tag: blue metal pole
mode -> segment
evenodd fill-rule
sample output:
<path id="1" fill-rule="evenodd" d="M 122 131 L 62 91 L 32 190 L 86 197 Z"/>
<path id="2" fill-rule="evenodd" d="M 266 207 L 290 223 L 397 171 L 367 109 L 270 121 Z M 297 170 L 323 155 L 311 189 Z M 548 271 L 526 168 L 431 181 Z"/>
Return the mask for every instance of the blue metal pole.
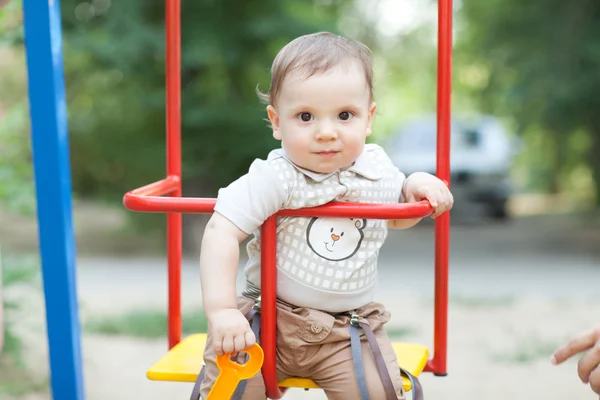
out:
<path id="1" fill-rule="evenodd" d="M 53 398 L 63 400 L 84 400 L 80 336 L 80 326 L 76 290 L 75 259 L 75 246 L 72 221 L 71 182 L 62 50 L 62 36 L 59 0 L 23 0 L 28 78 L 31 132 L 37 203 L 39 242 L 46 309 L 51 385 Z"/>

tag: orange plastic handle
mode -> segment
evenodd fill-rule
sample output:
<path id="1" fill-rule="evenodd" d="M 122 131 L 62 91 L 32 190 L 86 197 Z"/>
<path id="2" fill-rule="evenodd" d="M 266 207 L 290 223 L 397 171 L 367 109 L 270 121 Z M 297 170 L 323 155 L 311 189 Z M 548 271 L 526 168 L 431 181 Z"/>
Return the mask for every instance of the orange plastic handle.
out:
<path id="1" fill-rule="evenodd" d="M 232 397 L 239 382 L 242 380 L 251 378 L 259 372 L 262 366 L 264 359 L 264 354 L 262 349 L 258 344 L 254 344 L 253 346 L 243 351 L 248 354 L 249 358 L 245 364 L 241 364 L 231 360 L 231 354 L 226 354 L 222 356 L 217 356 L 216 362 L 220 370 L 220 372 L 206 400 L 227 400 Z"/>

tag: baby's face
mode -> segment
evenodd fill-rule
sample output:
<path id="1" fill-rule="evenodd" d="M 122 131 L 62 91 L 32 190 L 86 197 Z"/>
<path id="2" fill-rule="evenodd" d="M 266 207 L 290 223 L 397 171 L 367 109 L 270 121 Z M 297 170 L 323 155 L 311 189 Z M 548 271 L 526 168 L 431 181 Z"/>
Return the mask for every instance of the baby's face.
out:
<path id="1" fill-rule="evenodd" d="M 375 104 L 370 101 L 370 92 L 361 66 L 357 63 L 350 63 L 335 68 L 325 73 L 306 78 L 293 72 L 285 78 L 276 105 L 267 107 L 268 114 L 272 124 L 274 137 L 282 142 L 282 146 L 292 161 L 303 168 L 321 173 L 328 173 L 351 166 L 363 150 L 366 138 L 370 133 Z"/>

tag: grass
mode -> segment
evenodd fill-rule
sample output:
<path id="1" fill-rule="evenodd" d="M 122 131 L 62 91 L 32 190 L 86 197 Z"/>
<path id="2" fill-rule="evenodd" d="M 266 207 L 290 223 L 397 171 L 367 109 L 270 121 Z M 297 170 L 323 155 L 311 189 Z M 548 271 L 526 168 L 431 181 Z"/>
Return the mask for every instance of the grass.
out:
<path id="1" fill-rule="evenodd" d="M 4 395 L 15 396 L 19 396 L 34 392 L 42 392 L 48 390 L 48 381 L 36 382 L 27 372 L 21 356 L 22 348 L 21 340 L 8 329 L 5 329 L 4 336 L 5 341 L 3 350 L 0 354 L 0 399 Z"/>
<path id="2" fill-rule="evenodd" d="M 38 278 L 40 270 L 39 263 L 36 256 L 30 255 L 6 255 L 2 261 L 0 261 L 0 266 L 3 266 L 2 271 L 2 282 L 5 289 L 13 285 L 20 284 L 31 284 Z M 2 254 L 0 252 L 0 258 L 2 258 Z"/>
<path id="3" fill-rule="evenodd" d="M 107 335 L 117 335 L 151 339 L 165 337 L 167 334 L 167 315 L 164 311 L 150 310 L 134 310 L 119 316 L 103 316 L 90 318 L 84 325 L 84 330 L 91 333 Z M 189 334 L 207 331 L 208 325 L 206 318 L 202 310 L 190 312 L 184 312 L 182 316 L 183 328 L 184 334 Z M 389 337 L 393 340 L 400 339 L 413 334 L 417 331 L 414 327 L 407 326 L 392 325 L 385 328 Z"/>
<path id="4" fill-rule="evenodd" d="M 166 312 L 154 310 L 135 310 L 118 316 L 111 316 L 91 317 L 84 325 L 84 330 L 92 333 L 108 335 L 119 335 L 136 337 L 141 338 L 159 338 L 167 336 L 167 316 Z M 183 332 L 187 334 L 201 332 L 206 332 L 208 325 L 207 321 L 202 310 L 183 313 L 182 317 L 183 327 Z"/>
<path id="5" fill-rule="evenodd" d="M 449 302 L 449 306 L 457 306 L 462 308 L 473 309 L 483 308 L 487 309 L 492 308 L 503 308 L 513 306 L 517 300 L 512 296 L 490 297 L 481 297 L 459 296 L 455 295 L 450 297 Z"/>
<path id="6" fill-rule="evenodd" d="M 388 335 L 392 341 L 404 338 L 408 336 L 416 333 L 417 329 L 413 327 L 407 326 L 394 325 L 386 326 L 386 331 Z"/>
<path id="7" fill-rule="evenodd" d="M 21 368 L 23 367 L 22 350 L 22 344 L 21 342 L 12 331 L 5 326 L 4 331 L 4 344 L 0 358 L 0 360 L 6 361 L 10 360 L 12 365 Z M 0 383 L 1 381 L 1 375 L 0 377 Z"/>
<path id="8" fill-rule="evenodd" d="M 541 360 L 548 360 L 548 363 L 552 352 L 558 348 L 559 344 L 553 341 L 550 341 L 537 335 L 529 335 L 524 337 L 518 338 L 515 348 L 493 353 L 490 355 L 491 361 L 498 363 L 521 364 L 529 364 Z"/>
<path id="9" fill-rule="evenodd" d="M 0 398 L 4 395 L 18 396 L 33 392 L 40 392 L 48 389 L 48 381 L 35 382 L 26 370 L 23 358 L 21 341 L 11 327 L 10 321 L 19 311 L 19 304 L 7 300 L 4 295 L 3 307 L 4 315 L 4 345 L 0 357 Z M 5 293 L 12 286 L 23 284 L 29 285 L 35 283 L 39 275 L 39 265 L 34 256 L 19 255 L 2 257 L 0 253 L 0 266 L 2 270 L 2 288 Z"/>

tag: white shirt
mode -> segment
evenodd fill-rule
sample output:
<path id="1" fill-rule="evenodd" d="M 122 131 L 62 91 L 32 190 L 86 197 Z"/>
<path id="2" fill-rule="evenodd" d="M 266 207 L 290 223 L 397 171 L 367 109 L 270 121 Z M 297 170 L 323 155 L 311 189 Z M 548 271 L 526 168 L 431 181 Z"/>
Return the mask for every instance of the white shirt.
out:
<path id="1" fill-rule="evenodd" d="M 379 251 L 387 236 L 387 221 L 357 218 L 277 217 L 277 297 L 290 304 L 333 312 L 341 312 L 358 308 L 374 300 L 377 280 L 377 260 Z M 369 143 L 354 164 L 346 170 L 323 174 L 304 169 L 292 163 L 282 149 L 273 150 L 266 160 L 254 160 L 248 173 L 219 191 L 215 210 L 228 219 L 243 231 L 254 236 L 247 246 L 249 259 L 245 267 L 246 279 L 255 286 L 260 288 L 260 227 L 267 218 L 283 209 L 294 209 L 318 206 L 334 201 L 370 203 L 397 203 L 403 201 L 402 188 L 405 177 L 392 163 L 381 147 Z"/>

